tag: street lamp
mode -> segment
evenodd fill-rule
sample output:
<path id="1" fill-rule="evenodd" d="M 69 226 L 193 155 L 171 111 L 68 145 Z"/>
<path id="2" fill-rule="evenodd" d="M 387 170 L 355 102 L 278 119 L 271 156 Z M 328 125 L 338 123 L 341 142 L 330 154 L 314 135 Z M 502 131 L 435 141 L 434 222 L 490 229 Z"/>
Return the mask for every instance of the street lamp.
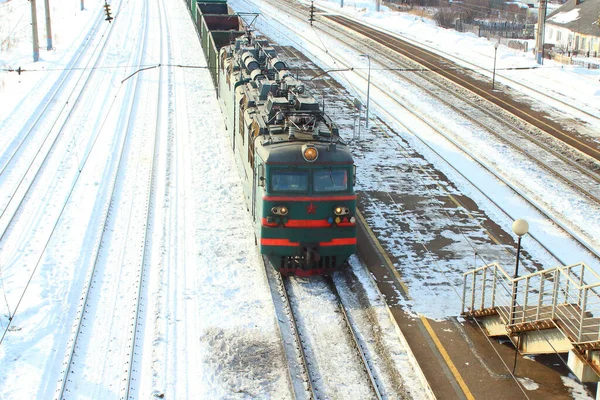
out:
<path id="1" fill-rule="evenodd" d="M 367 95 L 366 116 L 366 123 L 365 127 L 368 128 L 369 126 L 369 112 L 370 92 L 370 81 L 371 67 L 370 56 L 367 54 L 362 54 L 359 56 L 362 56 L 367 57 L 368 63 L 368 82 Z"/>
<path id="2" fill-rule="evenodd" d="M 523 219 L 518 219 L 513 222 L 512 228 L 513 232 L 518 236 L 518 240 L 515 272 L 513 277 L 515 280 L 518 276 L 519 262 L 520 256 L 521 240 L 523 235 L 527 234 L 529 227 L 528 223 Z M 517 284 L 516 280 L 513 284 L 512 312 L 511 315 L 511 324 L 514 324 L 514 310 L 516 305 L 517 291 Z"/>
<path id="3" fill-rule="evenodd" d="M 520 255 L 521 240 L 523 235 L 527 234 L 529 227 L 528 223 L 523 219 L 518 219 L 513 222 L 512 229 L 514 233 L 518 236 L 516 263 L 515 272 L 513 278 L 514 279 L 513 283 L 512 304 L 511 309 L 510 324 L 513 325 L 515 321 L 515 311 L 517 295 L 517 283 L 516 279 L 518 276 L 519 261 Z M 520 334 L 517 339 L 517 342 L 515 350 L 515 354 L 512 373 L 514 374 L 516 367 L 518 350 L 519 346 L 520 338 Z M 522 312 L 525 313 L 525 306 L 524 304 Z"/>
<path id="4" fill-rule="evenodd" d="M 497 50 L 499 46 L 499 42 L 497 42 L 494 46 L 495 51 L 494 54 L 494 61 L 493 74 L 492 87 L 492 91 L 494 91 L 495 82 L 496 64 L 496 60 Z"/>

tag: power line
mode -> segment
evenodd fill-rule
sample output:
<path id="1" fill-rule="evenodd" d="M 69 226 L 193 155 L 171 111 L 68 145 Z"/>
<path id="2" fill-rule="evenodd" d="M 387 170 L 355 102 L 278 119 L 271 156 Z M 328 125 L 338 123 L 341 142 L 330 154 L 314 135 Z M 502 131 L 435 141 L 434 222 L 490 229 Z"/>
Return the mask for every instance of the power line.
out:
<path id="1" fill-rule="evenodd" d="M 1 72 L 15 72 L 19 74 L 27 72 L 32 72 L 42 73 L 60 71 L 74 71 L 97 70 L 106 70 L 124 68 L 136 68 L 142 70 L 160 67 L 170 67 L 200 69 L 208 69 L 212 68 L 208 66 L 173 64 L 165 64 L 161 63 L 150 65 L 122 65 L 95 67 L 89 68 L 85 67 L 81 68 L 48 68 L 40 69 L 6 68 L 0 68 Z M 372 68 L 372 71 L 416 72 L 432 72 L 436 73 L 442 71 L 464 71 L 469 72 L 488 71 L 485 67 L 477 68 L 455 67 L 443 67 L 441 68 Z M 497 71 L 509 71 L 530 70 L 543 68 L 544 69 L 564 69 L 563 65 L 555 66 L 547 66 L 541 67 L 538 65 L 523 67 L 510 67 L 496 68 Z M 366 68 L 344 68 L 343 71 L 352 70 L 362 70 Z M 301 72 L 312 71 L 312 69 L 306 69 L 298 68 L 297 70 Z"/>

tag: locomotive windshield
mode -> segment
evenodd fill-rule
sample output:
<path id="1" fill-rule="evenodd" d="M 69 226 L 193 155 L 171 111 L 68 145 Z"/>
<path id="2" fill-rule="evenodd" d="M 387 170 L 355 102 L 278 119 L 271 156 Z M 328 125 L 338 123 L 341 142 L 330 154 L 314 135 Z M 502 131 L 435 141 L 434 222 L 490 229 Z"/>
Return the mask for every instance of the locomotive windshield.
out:
<path id="1" fill-rule="evenodd" d="M 308 171 L 274 170 L 271 174 L 271 186 L 273 191 L 292 192 L 304 192 L 308 191 Z"/>
<path id="2" fill-rule="evenodd" d="M 313 172 L 313 190 L 316 192 L 329 192 L 346 191 L 348 188 L 347 169 L 332 169 L 330 170 L 319 170 Z"/>

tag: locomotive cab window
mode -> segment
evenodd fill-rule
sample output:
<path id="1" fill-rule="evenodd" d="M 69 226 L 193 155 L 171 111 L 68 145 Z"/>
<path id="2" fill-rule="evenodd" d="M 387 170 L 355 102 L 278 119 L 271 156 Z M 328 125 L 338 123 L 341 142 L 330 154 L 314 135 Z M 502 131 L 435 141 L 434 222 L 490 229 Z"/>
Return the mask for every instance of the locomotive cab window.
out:
<path id="1" fill-rule="evenodd" d="M 294 170 L 275 170 L 271 172 L 271 189 L 275 192 L 306 192 L 308 189 L 308 171 Z"/>
<path id="2" fill-rule="evenodd" d="M 329 170 L 318 170 L 313 172 L 313 190 L 316 192 L 335 192 L 348 190 L 348 171 L 345 169 L 331 169 Z"/>

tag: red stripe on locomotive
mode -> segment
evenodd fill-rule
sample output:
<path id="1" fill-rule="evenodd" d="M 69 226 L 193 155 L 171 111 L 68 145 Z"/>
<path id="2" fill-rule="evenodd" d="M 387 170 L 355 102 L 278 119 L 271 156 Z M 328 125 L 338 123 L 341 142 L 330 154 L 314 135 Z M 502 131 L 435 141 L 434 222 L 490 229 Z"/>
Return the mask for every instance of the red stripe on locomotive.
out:
<path id="1" fill-rule="evenodd" d="M 289 246 L 296 247 L 300 246 L 300 242 L 292 242 L 288 239 L 283 238 L 281 239 L 261 238 L 261 245 L 266 246 Z M 324 247 L 339 246 L 356 245 L 358 239 L 354 238 L 335 238 L 328 242 L 320 242 L 318 245 Z"/>

